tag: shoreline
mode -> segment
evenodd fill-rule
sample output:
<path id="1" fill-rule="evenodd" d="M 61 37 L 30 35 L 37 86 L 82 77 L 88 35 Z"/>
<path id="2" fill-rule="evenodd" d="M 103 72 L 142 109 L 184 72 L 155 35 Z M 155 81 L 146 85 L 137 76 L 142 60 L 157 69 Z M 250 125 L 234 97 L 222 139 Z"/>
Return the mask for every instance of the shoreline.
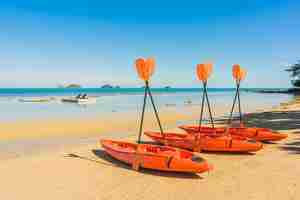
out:
<path id="1" fill-rule="evenodd" d="M 65 119 L 67 118 L 56 119 L 26 120 L 1 123 L 0 124 L 1 129 L 0 140 L 7 140 L 7 141 L 19 139 L 39 139 L 66 136 L 80 136 L 78 137 L 95 136 L 105 133 L 118 132 L 132 132 L 138 130 L 139 118 L 140 113 L 128 111 L 129 112 L 107 113 L 103 116 L 93 117 L 85 119 L 81 118 Z M 188 120 L 197 115 L 197 111 L 191 111 L 190 113 L 186 114 L 170 109 L 161 109 L 160 116 L 166 128 L 172 127 L 172 125 L 176 125 L 177 119 Z M 153 113 L 148 112 L 145 121 L 145 128 L 153 128 L 156 126 L 156 122 L 153 118 Z"/>

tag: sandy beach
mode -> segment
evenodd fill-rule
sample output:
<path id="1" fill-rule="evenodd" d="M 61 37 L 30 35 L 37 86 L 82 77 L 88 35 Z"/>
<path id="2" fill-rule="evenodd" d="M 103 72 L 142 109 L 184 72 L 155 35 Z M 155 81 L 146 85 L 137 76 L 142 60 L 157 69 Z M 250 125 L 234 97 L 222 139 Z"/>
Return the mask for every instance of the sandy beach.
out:
<path id="1" fill-rule="evenodd" d="M 276 143 L 265 144 L 264 149 L 254 154 L 225 154 L 201 153 L 200 155 L 214 165 L 215 169 L 209 173 L 197 175 L 191 174 L 166 173 L 149 170 L 133 171 L 130 167 L 111 158 L 105 154 L 98 142 L 99 139 L 111 136 L 134 141 L 136 137 L 136 127 L 138 123 L 136 115 L 129 117 L 123 116 L 125 120 L 117 124 L 110 120 L 104 121 L 99 125 L 99 120 L 80 121 L 80 125 L 75 121 L 52 121 L 28 124 L 24 127 L 19 124 L 9 124 L 1 127 L 1 131 L 10 132 L 10 138 L 1 134 L 2 140 L 13 140 L 13 138 L 23 138 L 17 133 L 22 129 L 29 133 L 26 137 L 38 139 L 36 130 L 40 130 L 44 138 L 54 133 L 60 133 L 56 136 L 65 135 L 72 132 L 76 135 L 85 131 L 89 133 L 90 140 L 81 143 L 76 142 L 68 145 L 62 145 L 58 147 L 35 149 L 33 153 L 26 155 L 18 154 L 1 156 L 0 173 L 1 180 L 0 187 L 0 193 L 1 199 L 62 199 L 66 200 L 97 199 L 194 199 L 202 198 L 211 199 L 260 199 L 265 200 L 284 199 L 295 200 L 300 198 L 299 186 L 300 180 L 300 145 L 300 127 L 297 123 L 300 114 L 300 108 L 296 108 L 292 103 L 289 108 L 285 106 L 271 110 L 260 112 L 256 112 L 247 115 L 247 121 L 252 125 L 262 126 L 275 129 L 289 134 L 289 139 Z M 197 116 L 197 112 L 187 115 L 161 111 L 162 117 L 168 128 L 174 129 L 177 119 L 192 120 Z M 156 127 L 150 115 L 145 126 L 150 129 Z M 123 130 L 124 136 L 116 135 L 109 132 L 117 132 Z M 66 132 L 61 132 L 63 126 Z M 109 134 L 100 134 L 106 132 Z"/>
<path id="2" fill-rule="evenodd" d="M 0 2 L 0 171 L 0 200 L 300 200 L 300 35 L 300 1 L 291 0 L 281 1 L 157 1 L 66 1 L 11 0 Z"/>

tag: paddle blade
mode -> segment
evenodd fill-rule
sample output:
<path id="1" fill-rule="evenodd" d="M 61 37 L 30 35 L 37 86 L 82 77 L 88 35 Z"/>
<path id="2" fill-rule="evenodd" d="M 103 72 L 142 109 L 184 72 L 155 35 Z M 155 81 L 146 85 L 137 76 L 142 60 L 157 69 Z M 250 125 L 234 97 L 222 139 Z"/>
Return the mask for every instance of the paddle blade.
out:
<path id="1" fill-rule="evenodd" d="M 207 63 L 205 64 L 199 64 L 198 63 L 197 68 L 196 70 L 198 79 L 204 82 L 208 82 L 207 81 L 210 76 L 212 72 L 213 65 L 211 63 Z"/>
<path id="2" fill-rule="evenodd" d="M 155 70 L 155 64 L 156 66 L 155 59 L 153 58 L 149 58 L 147 59 L 145 65 L 146 63 L 146 67 L 148 71 L 146 72 L 149 74 L 149 78 L 152 76 Z"/>
<path id="3" fill-rule="evenodd" d="M 239 77 L 241 72 L 241 68 L 239 64 L 234 64 L 232 68 L 232 74 L 234 78 L 234 79 L 239 80 Z"/>
<path id="4" fill-rule="evenodd" d="M 142 80 L 144 76 L 144 74 L 143 70 L 145 67 L 145 62 L 143 58 L 140 58 L 136 60 L 135 63 L 136 68 L 138 75 Z"/>
<path id="5" fill-rule="evenodd" d="M 244 80 L 246 76 L 247 73 L 245 69 L 242 69 L 241 72 L 240 76 L 240 80 Z"/>
<path id="6" fill-rule="evenodd" d="M 154 58 L 149 58 L 145 60 L 146 59 L 140 58 L 136 60 L 135 63 L 138 75 L 139 75 L 140 79 L 145 80 L 143 81 L 148 81 L 153 74 L 155 69 L 155 62 Z"/>
<path id="7" fill-rule="evenodd" d="M 241 81 L 245 79 L 246 74 L 246 70 L 240 67 L 240 65 L 236 64 L 234 66 L 233 64 L 232 73 L 232 74 L 235 80 L 237 81 Z"/>

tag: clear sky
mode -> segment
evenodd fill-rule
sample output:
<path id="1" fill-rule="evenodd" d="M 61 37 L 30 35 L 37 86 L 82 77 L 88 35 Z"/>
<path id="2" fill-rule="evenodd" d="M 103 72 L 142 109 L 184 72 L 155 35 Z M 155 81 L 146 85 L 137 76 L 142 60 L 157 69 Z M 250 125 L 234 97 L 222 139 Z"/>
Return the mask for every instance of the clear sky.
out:
<path id="1" fill-rule="evenodd" d="M 283 71 L 285 65 L 300 59 L 300 0 L 239 0 L 180 1 L 172 0 L 133 1 L 69 0 L 10 0 L 0 2 L 0 87 L 54 87 L 59 84 L 76 82 L 93 88 L 105 83 L 118 84 L 125 87 L 137 86 L 141 84 L 137 78 L 133 64 L 136 58 L 152 56 L 157 59 L 157 69 L 152 81 L 155 86 L 169 85 L 180 87 L 196 87 L 198 83 L 194 73 L 196 64 L 209 61 L 214 63 L 214 73 L 209 83 L 209 87 L 232 87 L 231 68 L 232 64 L 238 63 L 248 69 L 248 75 L 244 87 L 289 87 L 289 75 Z"/>

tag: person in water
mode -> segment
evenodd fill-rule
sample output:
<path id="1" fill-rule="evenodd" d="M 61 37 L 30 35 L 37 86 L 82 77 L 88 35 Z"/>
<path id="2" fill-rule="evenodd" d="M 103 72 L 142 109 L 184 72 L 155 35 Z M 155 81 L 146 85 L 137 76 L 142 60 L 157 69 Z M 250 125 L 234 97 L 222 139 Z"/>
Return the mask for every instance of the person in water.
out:
<path id="1" fill-rule="evenodd" d="M 86 94 L 80 94 L 82 93 L 79 94 L 74 98 L 79 99 L 87 99 L 88 97 L 88 95 Z"/>
<path id="2" fill-rule="evenodd" d="M 87 94 L 84 94 L 80 97 L 83 99 L 87 99 Z"/>
<path id="3" fill-rule="evenodd" d="M 81 93 L 79 94 L 74 98 L 78 99 L 81 99 L 82 95 Z"/>

